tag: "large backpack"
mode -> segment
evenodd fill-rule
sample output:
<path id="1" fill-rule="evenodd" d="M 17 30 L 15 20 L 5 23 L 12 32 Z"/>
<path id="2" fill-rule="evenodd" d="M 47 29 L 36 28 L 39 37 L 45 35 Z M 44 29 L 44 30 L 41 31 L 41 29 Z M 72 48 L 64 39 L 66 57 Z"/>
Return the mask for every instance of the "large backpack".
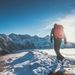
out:
<path id="1" fill-rule="evenodd" d="M 64 38 L 64 34 L 63 27 L 62 25 L 56 25 L 54 28 L 53 32 L 54 38 L 64 39 L 62 38 Z"/>

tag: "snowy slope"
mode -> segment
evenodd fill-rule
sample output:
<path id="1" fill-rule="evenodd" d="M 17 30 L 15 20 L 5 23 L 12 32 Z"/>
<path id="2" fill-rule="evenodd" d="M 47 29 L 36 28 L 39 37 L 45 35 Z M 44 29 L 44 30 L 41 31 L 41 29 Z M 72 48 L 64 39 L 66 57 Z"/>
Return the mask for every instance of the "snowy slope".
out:
<path id="1" fill-rule="evenodd" d="M 44 50 L 40 49 L 42 50 L 27 51 L 18 52 L 14 54 L 7 55 L 3 57 L 3 61 L 4 59 L 6 64 L 5 67 L 3 68 L 5 68 L 3 72 L 0 72 L 0 75 L 48 75 L 48 72 L 49 74 L 52 70 L 55 74 L 55 72 L 60 71 L 64 73 L 66 73 L 66 72 L 72 75 L 72 74 L 75 75 L 75 49 L 62 49 L 61 52 L 64 56 L 66 59 L 65 58 L 62 62 L 56 59 L 56 56 L 54 51 L 52 50 L 47 50 L 49 49 Z"/>

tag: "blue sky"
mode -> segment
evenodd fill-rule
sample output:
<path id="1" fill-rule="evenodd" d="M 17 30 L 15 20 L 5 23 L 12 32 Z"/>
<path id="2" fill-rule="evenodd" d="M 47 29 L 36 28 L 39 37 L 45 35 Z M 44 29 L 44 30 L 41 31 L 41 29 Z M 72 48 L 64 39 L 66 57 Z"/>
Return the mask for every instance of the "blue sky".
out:
<path id="1" fill-rule="evenodd" d="M 52 28 L 53 24 L 54 23 L 63 19 L 66 21 L 66 16 L 72 15 L 74 14 L 75 16 L 75 0 L 0 0 L 0 33 L 8 34 L 12 33 L 21 34 L 26 34 L 35 35 L 44 36 L 50 33 L 50 29 Z"/>

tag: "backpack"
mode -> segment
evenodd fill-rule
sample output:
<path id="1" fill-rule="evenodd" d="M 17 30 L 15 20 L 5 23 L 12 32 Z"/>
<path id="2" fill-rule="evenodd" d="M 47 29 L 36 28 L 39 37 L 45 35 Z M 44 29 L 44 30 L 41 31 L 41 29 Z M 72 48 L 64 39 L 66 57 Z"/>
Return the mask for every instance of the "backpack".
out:
<path id="1" fill-rule="evenodd" d="M 55 38 L 58 39 L 56 38 L 63 39 L 64 38 L 64 34 L 63 27 L 62 25 L 56 25 L 54 28 L 53 32 L 54 38 Z"/>

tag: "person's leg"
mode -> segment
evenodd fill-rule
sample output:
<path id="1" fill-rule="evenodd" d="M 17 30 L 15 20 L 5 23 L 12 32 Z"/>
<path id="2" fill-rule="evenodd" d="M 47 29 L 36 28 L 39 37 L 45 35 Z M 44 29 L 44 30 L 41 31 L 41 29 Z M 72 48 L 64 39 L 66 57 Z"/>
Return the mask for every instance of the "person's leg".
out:
<path id="1" fill-rule="evenodd" d="M 62 40 L 60 39 L 54 39 L 54 49 L 56 53 L 57 57 L 59 60 L 63 60 L 64 57 L 62 56 L 60 52 L 60 48 Z"/>
<path id="2" fill-rule="evenodd" d="M 60 51 L 61 40 L 55 39 L 54 40 L 54 49 L 57 55 L 60 55 L 59 49 Z"/>

